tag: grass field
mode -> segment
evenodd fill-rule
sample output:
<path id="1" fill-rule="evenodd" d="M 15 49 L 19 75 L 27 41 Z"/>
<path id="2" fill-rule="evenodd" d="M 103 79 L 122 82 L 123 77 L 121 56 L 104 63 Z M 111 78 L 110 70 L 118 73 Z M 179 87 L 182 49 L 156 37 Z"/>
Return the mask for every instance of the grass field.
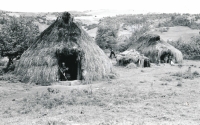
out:
<path id="1" fill-rule="evenodd" d="M 160 66 L 154 65 L 150 68 L 139 68 L 129 69 L 122 67 L 115 66 L 114 69 L 119 74 L 119 78 L 115 79 L 94 82 L 89 85 L 80 85 L 68 86 L 56 84 L 51 86 L 39 86 L 21 83 L 16 83 L 0 81 L 0 117 L 2 125 L 64 125 L 68 124 L 85 125 L 89 124 L 94 125 L 153 125 L 198 125 L 200 122 L 199 114 L 200 110 L 199 86 L 200 88 L 199 79 L 200 65 L 199 61 L 189 61 L 185 60 L 181 69 L 179 66 L 162 65 Z M 185 74 L 189 66 L 191 66 L 191 72 L 196 72 L 197 75 L 193 78 L 183 77 L 179 74 Z M 49 88 L 55 92 L 48 91 Z M 114 59 L 113 62 L 115 64 Z"/>
<path id="2" fill-rule="evenodd" d="M 180 38 L 185 41 L 189 41 L 191 37 L 199 35 L 199 30 L 194 30 L 188 27 L 182 26 L 177 26 L 173 27 L 170 27 L 168 31 L 166 32 L 154 31 L 149 32 L 151 33 L 160 35 L 161 39 L 163 39 L 165 41 L 175 41 L 179 39 Z"/>

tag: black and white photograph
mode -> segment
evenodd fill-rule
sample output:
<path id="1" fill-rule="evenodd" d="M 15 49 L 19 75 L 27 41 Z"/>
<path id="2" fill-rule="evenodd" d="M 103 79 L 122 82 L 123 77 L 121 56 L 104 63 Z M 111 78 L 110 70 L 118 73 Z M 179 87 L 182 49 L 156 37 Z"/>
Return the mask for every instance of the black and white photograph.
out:
<path id="1" fill-rule="evenodd" d="M 200 9 L 198 0 L 97 0 L 0 0 L 0 115 L 0 125 L 200 125 Z"/>

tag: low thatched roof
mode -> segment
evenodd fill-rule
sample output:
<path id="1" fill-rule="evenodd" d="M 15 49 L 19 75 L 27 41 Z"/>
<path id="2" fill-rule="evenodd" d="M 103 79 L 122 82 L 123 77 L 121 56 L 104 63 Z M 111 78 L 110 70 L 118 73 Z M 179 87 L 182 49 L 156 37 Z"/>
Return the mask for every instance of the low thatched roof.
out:
<path id="1" fill-rule="evenodd" d="M 138 51 L 131 49 L 129 50 L 127 50 L 121 53 L 116 56 L 117 58 L 117 64 L 123 66 L 125 66 L 131 63 L 135 63 L 136 64 L 139 58 L 140 59 L 149 59 L 143 55 L 141 55 Z"/>
<path id="2" fill-rule="evenodd" d="M 22 55 L 19 62 L 16 66 L 15 72 L 19 77 L 20 75 L 23 82 L 32 82 L 37 83 L 43 85 L 48 85 L 53 82 L 57 81 L 59 76 L 59 69 L 58 58 L 57 54 L 62 53 L 67 55 L 71 55 L 76 54 L 81 64 L 81 68 L 88 72 L 85 77 L 85 81 L 98 80 L 102 79 L 105 77 L 111 72 L 112 68 L 112 63 L 105 54 L 98 46 L 92 38 L 79 26 L 74 22 L 72 17 L 71 17 L 70 13 L 66 12 L 61 15 L 63 16 L 58 17 L 56 21 L 40 34 L 40 35 L 36 40 L 34 44 L 26 51 Z"/>
<path id="3" fill-rule="evenodd" d="M 161 40 L 159 35 L 151 34 L 146 34 L 142 36 L 135 42 L 134 41 L 133 45 L 127 50 L 134 49 L 138 51 L 142 54 L 143 54 L 150 59 L 150 61 L 154 63 L 157 62 L 164 53 L 168 53 L 173 56 L 174 61 L 177 63 L 181 63 L 183 59 L 183 55 L 182 55 L 181 51 L 180 51 L 168 43 Z"/>

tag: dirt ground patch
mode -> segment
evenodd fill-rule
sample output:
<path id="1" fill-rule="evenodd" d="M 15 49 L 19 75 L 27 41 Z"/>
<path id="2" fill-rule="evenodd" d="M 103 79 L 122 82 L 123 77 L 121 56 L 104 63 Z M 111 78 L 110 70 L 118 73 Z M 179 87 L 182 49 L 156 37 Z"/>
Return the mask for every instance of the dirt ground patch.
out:
<path id="1" fill-rule="evenodd" d="M 200 120 L 198 112 L 200 112 L 200 100 L 199 96 L 200 92 L 199 76 L 198 75 L 193 78 L 183 78 L 175 74 L 179 72 L 183 74 L 187 72 L 189 66 L 191 68 L 191 72 L 200 72 L 200 65 L 199 61 L 193 61 L 185 60 L 182 66 L 171 66 L 167 64 L 159 66 L 155 65 L 150 68 L 139 68 L 131 69 L 115 66 L 115 71 L 121 76 L 116 79 L 94 82 L 89 85 L 84 85 L 66 86 L 57 84 L 50 86 L 39 86 L 20 83 L 9 83 L 4 81 L 0 81 L 0 117 L 2 125 L 54 125 L 77 124 L 108 125 L 123 124 L 130 125 L 134 124 L 139 125 L 173 125 L 186 125 L 190 124 L 194 125 L 200 123 Z"/>

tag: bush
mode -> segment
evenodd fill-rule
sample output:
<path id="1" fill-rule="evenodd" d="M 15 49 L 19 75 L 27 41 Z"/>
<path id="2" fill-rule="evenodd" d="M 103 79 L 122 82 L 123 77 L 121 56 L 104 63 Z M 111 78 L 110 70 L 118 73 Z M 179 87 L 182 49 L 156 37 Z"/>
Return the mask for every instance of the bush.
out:
<path id="1" fill-rule="evenodd" d="M 95 40 L 97 44 L 97 46 L 98 44 L 100 48 L 105 49 L 113 48 L 115 50 L 116 47 L 115 47 L 117 43 L 117 39 L 118 35 L 119 25 L 115 24 L 110 25 L 106 24 L 101 24 L 103 25 L 99 25 L 97 32 L 97 34 Z"/>
<path id="2" fill-rule="evenodd" d="M 191 74 L 194 76 L 199 76 L 200 75 L 199 72 L 195 71 Z"/>
<path id="3" fill-rule="evenodd" d="M 38 26 L 34 24 L 34 20 L 32 19 L 27 18 L 23 17 L 19 16 L 21 17 L 8 17 L 10 18 L 7 22 L 6 24 L 2 25 L 0 32 L 0 42 L 1 56 L 4 57 L 8 57 L 9 60 L 8 61 L 7 67 L 8 67 L 12 64 L 14 59 L 16 59 L 21 56 L 24 51 L 26 50 L 31 46 L 35 39 L 39 34 L 39 28 Z"/>
<path id="4" fill-rule="evenodd" d="M 181 38 L 178 40 L 174 42 L 173 41 L 171 42 L 167 42 L 170 44 L 181 51 L 183 54 L 184 59 L 193 59 L 195 56 L 200 55 L 200 48 L 199 50 L 200 46 L 200 36 L 196 36 L 198 37 L 194 37 L 189 40 L 191 41 L 186 42 L 181 39 Z"/>

